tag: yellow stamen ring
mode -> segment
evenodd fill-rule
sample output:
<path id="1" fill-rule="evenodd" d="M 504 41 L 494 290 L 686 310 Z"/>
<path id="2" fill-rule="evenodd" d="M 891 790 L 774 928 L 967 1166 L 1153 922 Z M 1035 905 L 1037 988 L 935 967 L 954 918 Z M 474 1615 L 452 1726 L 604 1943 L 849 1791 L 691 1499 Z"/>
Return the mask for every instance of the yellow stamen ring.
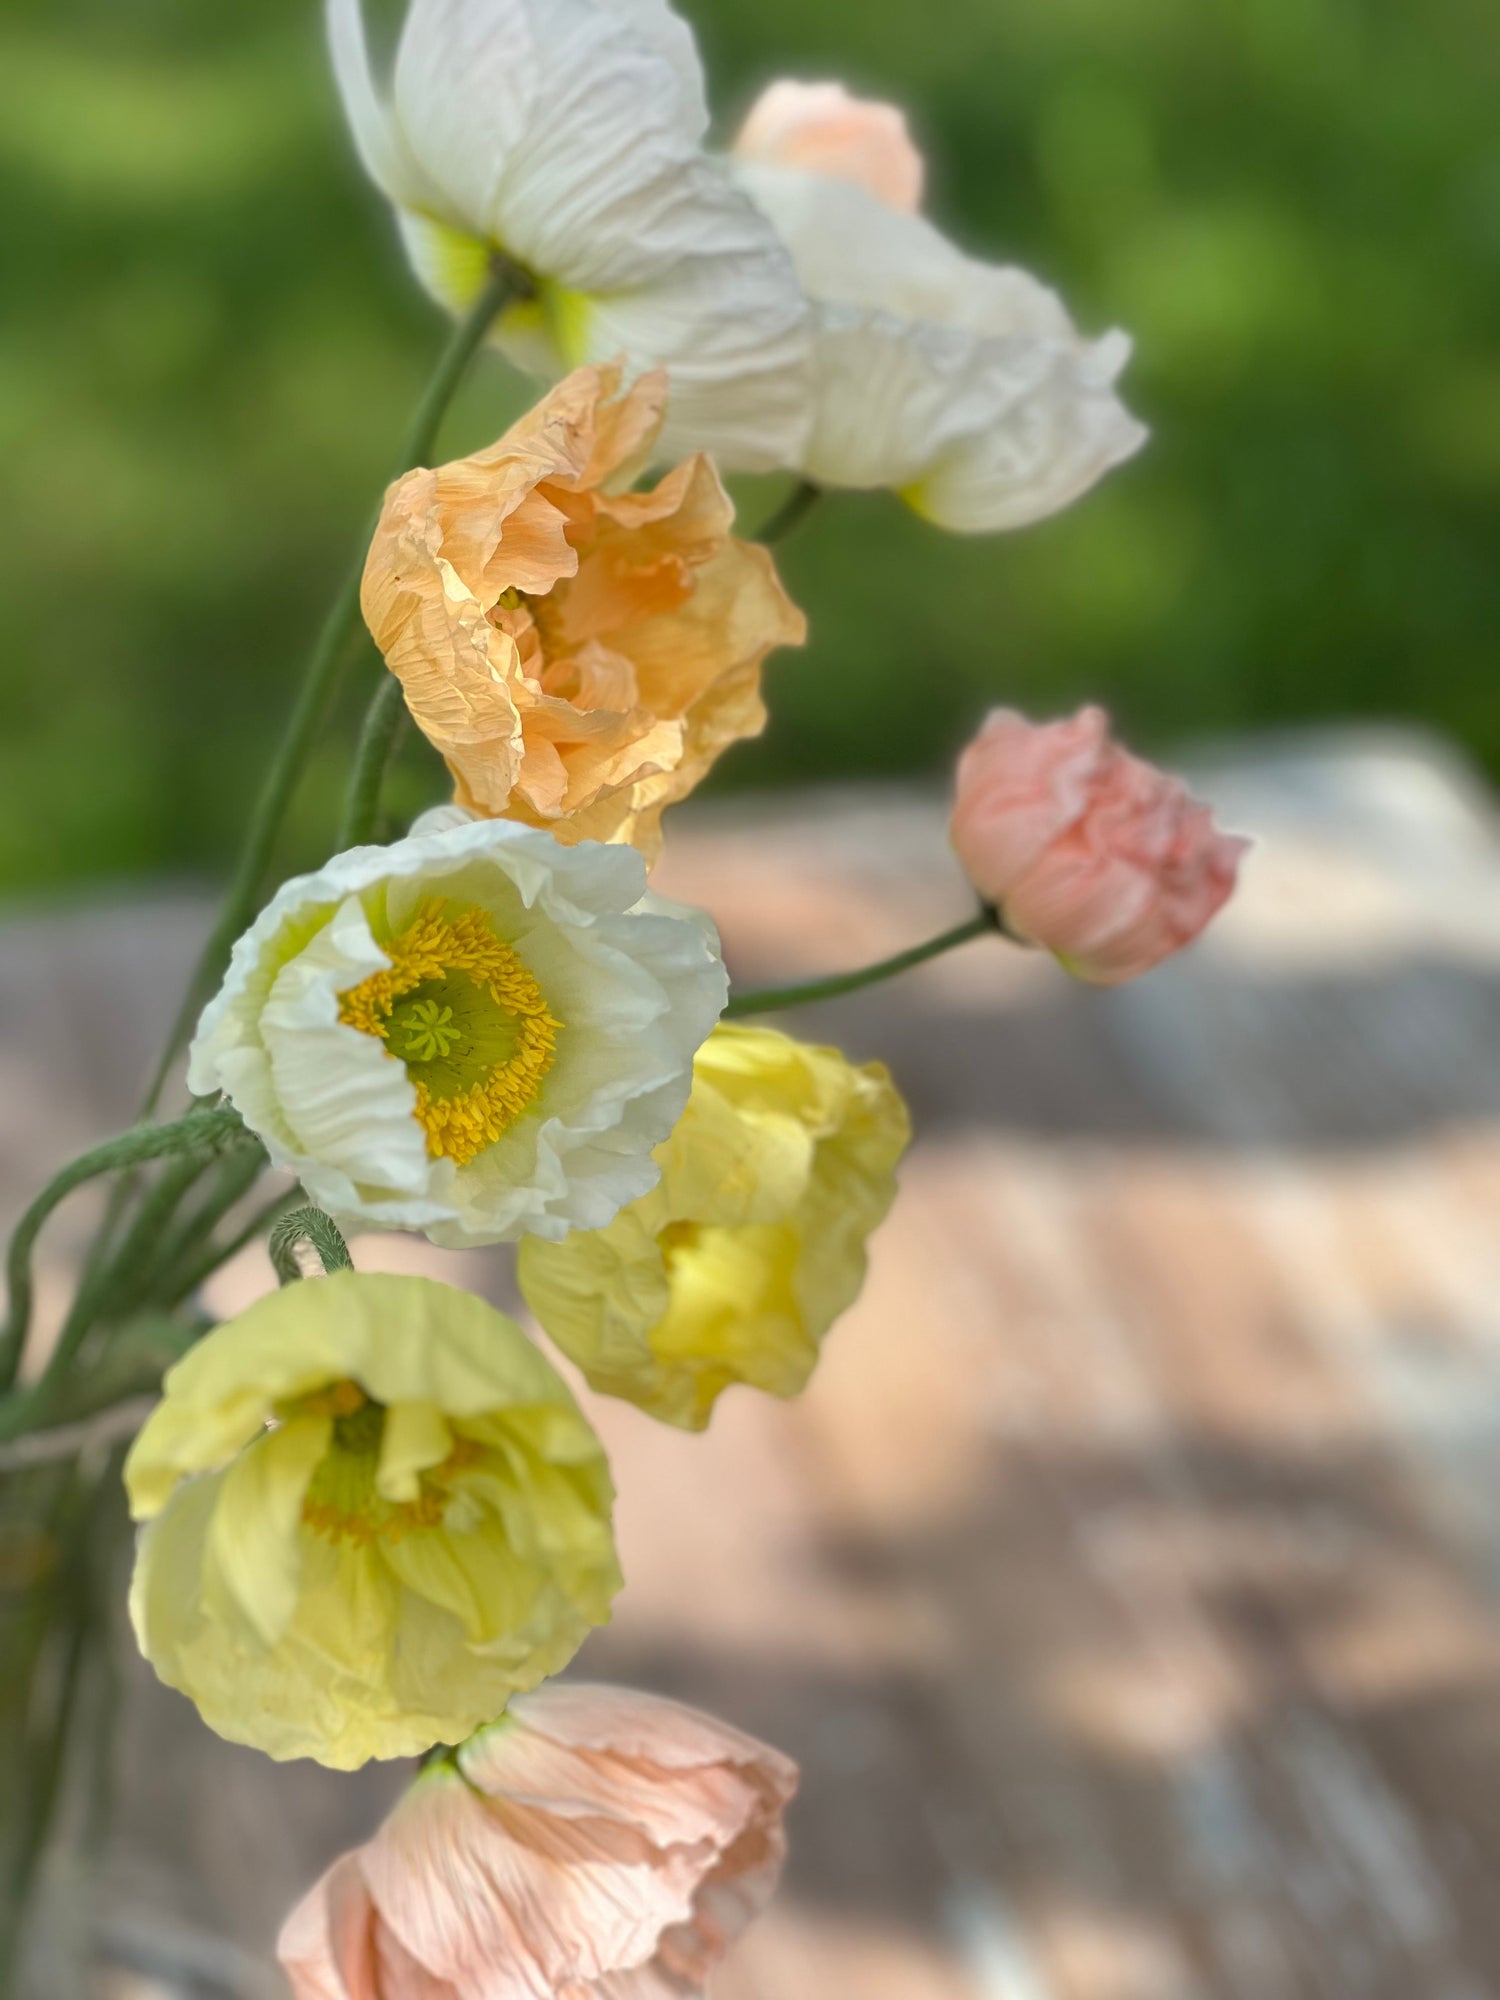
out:
<path id="1" fill-rule="evenodd" d="M 340 996 L 341 1021 L 384 1042 L 390 1056 L 412 1066 L 441 1065 L 439 1078 L 414 1075 L 416 1115 L 427 1134 L 429 1152 L 463 1166 L 496 1142 L 530 1106 L 553 1062 L 560 1024 L 551 1014 L 535 978 L 512 947 L 497 937 L 487 912 L 473 907 L 450 916 L 448 906 L 436 900 L 424 903 L 407 929 L 384 948 L 392 964 Z M 445 997 L 444 982 L 456 982 L 480 1000 L 486 1018 L 477 1027 L 458 1002 Z M 400 1008 L 402 999 L 430 983 L 440 990 Z"/>

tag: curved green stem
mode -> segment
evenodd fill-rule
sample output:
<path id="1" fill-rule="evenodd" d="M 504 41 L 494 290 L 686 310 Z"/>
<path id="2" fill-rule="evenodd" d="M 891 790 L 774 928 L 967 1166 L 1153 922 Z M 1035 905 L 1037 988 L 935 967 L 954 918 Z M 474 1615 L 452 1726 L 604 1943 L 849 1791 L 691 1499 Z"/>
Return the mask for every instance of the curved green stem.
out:
<path id="1" fill-rule="evenodd" d="M 273 1224 L 268 1241 L 268 1249 L 279 1283 L 283 1286 L 301 1280 L 304 1275 L 296 1254 L 299 1243 L 308 1242 L 318 1256 L 326 1273 L 354 1267 L 345 1239 L 330 1217 L 315 1206 L 307 1205 L 290 1212 Z"/>
<path id="2" fill-rule="evenodd" d="M 336 844 L 341 852 L 371 840 L 375 829 L 383 784 L 406 717 L 403 685 L 389 670 L 383 677 L 370 702 L 362 728 L 348 790 L 344 817 Z"/>
<path id="3" fill-rule="evenodd" d="M 811 481 L 802 479 L 757 533 L 755 539 L 764 546 L 773 546 L 784 540 L 794 531 L 823 495 L 823 489 Z"/>
<path id="4" fill-rule="evenodd" d="M 370 534 L 367 529 L 352 568 L 316 642 L 281 743 L 261 791 L 224 905 L 192 976 L 145 1100 L 144 1116 L 154 1110 L 178 1052 L 189 1035 L 208 986 L 254 914 L 284 816 L 312 748 L 335 680 L 359 629 L 360 593 Z M 497 262 L 468 315 L 459 323 L 420 402 L 397 459 L 395 476 L 430 459 L 442 419 L 468 366 L 517 282 L 511 266 Z"/>
<path id="5" fill-rule="evenodd" d="M 30 1324 L 34 1293 L 32 1255 L 38 1236 L 55 1209 L 77 1188 L 102 1175 L 172 1155 L 194 1151 L 217 1151 L 226 1140 L 244 1130 L 239 1114 L 230 1108 L 198 1109 L 171 1123 L 139 1128 L 98 1146 L 63 1168 L 32 1203 L 11 1238 L 7 1259 L 8 1315 L 0 1337 L 0 1390 L 9 1390 L 15 1381 Z M 65 1349 L 61 1341 L 48 1366 L 51 1375 Z M 77 1337 L 87 1330 L 85 1321 Z"/>
<path id="6" fill-rule="evenodd" d="M 254 1240 L 292 1203 L 302 1202 L 301 1189 L 286 1189 L 262 1206 L 226 1243 L 210 1242 L 202 1246 L 192 1258 L 178 1266 L 162 1282 L 160 1304 L 174 1309 L 199 1288 L 211 1275 Z"/>
<path id="7" fill-rule="evenodd" d="M 827 1000 L 885 980 L 987 934 L 1003 934 L 997 913 L 987 907 L 972 919 L 924 943 L 857 970 L 780 988 L 768 989 L 730 997 L 723 1017 L 727 1019 L 741 1018 Z"/>

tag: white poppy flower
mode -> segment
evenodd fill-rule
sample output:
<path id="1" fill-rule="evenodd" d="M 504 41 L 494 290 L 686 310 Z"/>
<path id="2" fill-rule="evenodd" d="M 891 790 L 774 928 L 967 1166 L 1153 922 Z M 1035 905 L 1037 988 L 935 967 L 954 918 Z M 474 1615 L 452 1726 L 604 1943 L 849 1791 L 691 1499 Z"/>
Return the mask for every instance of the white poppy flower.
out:
<path id="1" fill-rule="evenodd" d="M 651 1150 L 671 1132 L 689 1097 L 694 1055 L 722 1010 L 728 986 L 712 924 L 700 913 L 645 894 L 645 865 L 633 848 L 588 842 L 565 848 L 546 833 L 509 822 L 465 822 L 414 835 L 390 847 L 358 847 L 284 886 L 236 946 L 222 989 L 204 1011 L 190 1055 L 188 1082 L 194 1093 L 224 1092 L 265 1144 L 274 1164 L 296 1174 L 312 1199 L 345 1224 L 420 1230 L 447 1248 L 600 1227 L 660 1179 Z"/>
<path id="2" fill-rule="evenodd" d="M 985 532 L 1022 526 L 1065 507 L 1141 444 L 1146 433 L 1116 398 L 1113 385 L 1131 350 L 1118 331 L 1091 342 L 1080 337 L 1059 297 L 1022 270 L 985 264 L 966 256 L 909 206 L 917 186 L 904 125 L 889 107 L 864 106 L 827 86 L 806 86 L 796 96 L 780 84 L 752 112 L 737 147 L 739 177 L 783 235 L 814 308 L 814 411 L 800 470 L 819 486 L 894 489 L 919 513 L 949 530 Z"/>
<path id="3" fill-rule="evenodd" d="M 701 69 L 690 30 L 662 0 L 411 0 L 387 91 L 372 74 L 361 0 L 326 0 L 334 71 L 365 167 L 395 206 L 406 247 L 421 280 L 442 302 L 461 312 L 478 295 L 491 253 L 501 252 L 529 276 L 535 296 L 507 307 L 493 336 L 512 358 L 548 378 L 624 354 L 634 372 L 659 365 L 669 370 L 672 401 L 661 449 L 671 459 L 708 449 L 729 469 L 769 469 L 790 462 L 809 422 L 810 319 L 785 246 L 723 162 L 702 151 L 707 115 Z"/>

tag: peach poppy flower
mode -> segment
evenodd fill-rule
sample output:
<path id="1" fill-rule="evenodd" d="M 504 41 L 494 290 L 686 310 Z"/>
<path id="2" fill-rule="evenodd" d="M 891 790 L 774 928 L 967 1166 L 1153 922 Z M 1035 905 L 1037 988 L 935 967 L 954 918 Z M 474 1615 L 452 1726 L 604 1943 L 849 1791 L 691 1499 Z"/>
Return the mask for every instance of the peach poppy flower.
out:
<path id="1" fill-rule="evenodd" d="M 894 105 L 855 97 L 839 82 L 808 83 L 783 78 L 770 84 L 752 107 L 734 145 L 737 157 L 846 180 L 862 187 L 888 207 L 908 214 L 921 208 L 925 182 L 925 161 L 912 139 L 904 112 Z"/>
<path id="2" fill-rule="evenodd" d="M 1104 710 L 1089 705 L 1070 718 L 1040 725 L 1011 710 L 996 710 L 959 760 L 951 836 L 956 852 L 983 898 L 1002 912 L 1007 929 L 1052 951 L 1076 975 L 1093 983 L 1113 986 L 1139 976 L 1196 938 L 1233 892 L 1240 860 L 1250 842 L 1218 831 L 1209 808 L 1191 799 L 1183 784 L 1113 742 Z"/>
<path id="3" fill-rule="evenodd" d="M 622 1689 L 554 1683 L 512 1702 L 506 1716 L 421 1775 L 370 1843 L 338 1860 L 287 1920 L 277 1949 L 298 2000 L 666 2000 L 693 2000 L 732 1941 L 769 1900 L 784 1857 L 783 1812 L 796 1786 L 796 1767 L 777 1752 L 705 1715 L 660 1698 Z"/>
<path id="4" fill-rule="evenodd" d="M 586 838 L 631 843 L 655 858 L 663 809 L 690 793 L 726 747 L 764 727 L 759 670 L 772 647 L 803 642 L 806 622 L 785 593 L 766 550 L 731 537 L 734 509 L 709 458 L 695 455 L 644 492 L 623 491 L 645 463 L 664 420 L 666 378 L 648 374 L 621 395 L 621 369 L 614 365 L 578 369 L 490 448 L 437 469 L 411 470 L 389 489 L 367 562 L 362 597 L 365 617 L 418 725 L 448 762 L 459 805 L 478 817 L 516 819 L 548 830 L 569 845 Z"/>

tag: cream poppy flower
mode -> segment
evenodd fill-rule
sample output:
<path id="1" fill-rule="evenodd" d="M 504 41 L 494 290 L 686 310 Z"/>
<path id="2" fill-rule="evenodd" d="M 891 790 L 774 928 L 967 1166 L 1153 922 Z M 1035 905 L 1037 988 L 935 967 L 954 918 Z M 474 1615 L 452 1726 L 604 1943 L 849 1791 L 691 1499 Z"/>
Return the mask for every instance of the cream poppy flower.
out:
<path id="1" fill-rule="evenodd" d="M 502 312 L 493 337 L 511 357 L 547 378 L 624 353 L 634 369 L 665 366 L 672 377 L 672 409 L 662 449 L 671 458 L 707 448 L 729 469 L 770 469 L 789 461 L 806 433 L 810 351 L 807 307 L 777 232 L 702 143 L 708 123 L 702 73 L 690 31 L 662 0 L 411 0 L 387 90 L 374 79 L 360 0 L 325 0 L 335 71 L 357 146 L 371 176 L 393 203 L 408 252 L 421 281 L 445 304 L 461 312 L 478 295 L 491 254 L 500 252 L 527 275 L 534 294 Z"/>
<path id="2" fill-rule="evenodd" d="M 601 1226 L 660 1178 L 651 1149 L 669 1134 L 688 1099 L 694 1054 L 723 1008 L 728 983 L 709 919 L 662 899 L 644 898 L 645 864 L 634 849 L 588 842 L 568 849 L 538 830 L 506 822 L 450 822 L 386 848 L 357 848 L 286 884 L 236 946 L 222 989 L 204 1011 L 190 1055 L 188 1084 L 195 1093 L 224 1092 L 265 1144 L 273 1163 L 296 1174 L 312 1199 L 345 1224 L 421 1231 L 449 1248 Z"/>
<path id="3" fill-rule="evenodd" d="M 435 470 L 413 469 L 389 488 L 368 558 L 361 597 L 367 621 L 418 725 L 449 764 L 459 804 L 477 816 L 511 818 L 546 827 L 562 840 L 622 840 L 656 857 L 663 809 L 690 793 L 726 747 L 764 727 L 760 666 L 773 646 L 801 643 L 806 629 L 764 548 L 732 538 L 733 506 L 708 458 L 698 454 L 644 492 L 623 491 L 660 434 L 666 399 L 666 378 L 653 372 L 621 396 L 618 366 L 578 369 L 491 447 Z"/>
<path id="4" fill-rule="evenodd" d="M 621 1580 L 611 1531 L 612 1487 L 601 1445 L 562 1381 L 514 1322 L 474 1296 L 424 1278 L 344 1272 L 284 1287 L 213 1331 L 167 1374 L 162 1400 L 137 1437 L 124 1471 L 134 1517 L 143 1523 L 130 1599 L 140 1649 L 166 1683 L 188 1695 L 215 1731 L 280 1759 L 309 1756 L 341 1770 L 459 1740 L 569 1661 L 591 1628 L 606 1621 Z"/>
<path id="5" fill-rule="evenodd" d="M 835 107 L 803 104 L 791 138 L 762 99 L 737 143 L 739 178 L 782 233 L 815 311 L 812 427 L 797 466 L 810 481 L 827 487 L 892 488 L 918 512 L 940 526 L 965 533 L 1017 528 L 1063 508 L 1139 447 L 1146 433 L 1117 400 L 1113 386 L 1129 355 L 1129 341 L 1117 331 L 1093 342 L 1080 337 L 1058 296 L 1021 269 L 986 264 L 964 255 L 922 216 L 907 212 L 891 169 L 890 134 L 872 164 L 830 129 Z"/>
<path id="6" fill-rule="evenodd" d="M 422 1773 L 369 1843 L 339 1859 L 286 1921 L 277 1949 L 297 2000 L 670 2000 L 699 2000 L 726 1950 L 774 1892 L 785 1852 L 784 1811 L 797 1785 L 797 1767 L 776 1751 L 698 1711 L 629 1689 L 555 1683 L 513 1701 L 504 1718 Z"/>

